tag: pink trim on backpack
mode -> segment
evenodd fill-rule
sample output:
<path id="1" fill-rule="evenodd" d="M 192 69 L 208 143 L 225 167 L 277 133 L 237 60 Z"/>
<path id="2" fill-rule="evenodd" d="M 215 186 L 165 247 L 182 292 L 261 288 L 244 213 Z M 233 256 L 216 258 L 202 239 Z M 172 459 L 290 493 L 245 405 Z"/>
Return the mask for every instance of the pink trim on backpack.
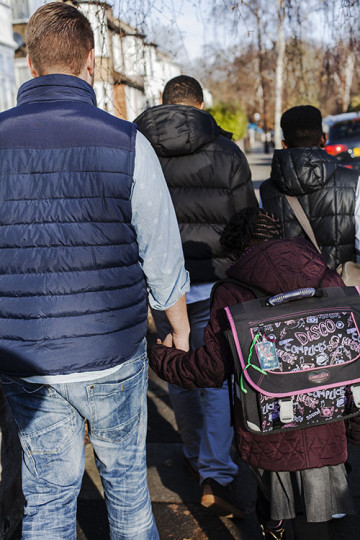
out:
<path id="1" fill-rule="evenodd" d="M 225 309 L 230 325 L 234 339 L 236 348 L 240 361 L 242 367 L 245 368 L 245 363 L 242 354 L 236 330 L 235 324 L 232 317 L 229 307 L 226 307 Z M 246 375 L 246 370 L 245 373 Z"/>

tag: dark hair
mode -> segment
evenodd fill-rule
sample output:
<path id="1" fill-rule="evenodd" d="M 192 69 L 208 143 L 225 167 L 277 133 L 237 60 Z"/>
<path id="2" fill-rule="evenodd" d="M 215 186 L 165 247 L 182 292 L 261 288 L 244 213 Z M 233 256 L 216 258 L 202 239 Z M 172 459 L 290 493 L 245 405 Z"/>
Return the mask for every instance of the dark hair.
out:
<path id="1" fill-rule="evenodd" d="M 318 146 L 321 141 L 323 133 L 322 126 L 322 117 L 319 109 L 310 105 L 304 105 L 291 108 L 284 112 L 281 118 L 281 126 L 283 133 L 285 142 L 288 147 Z"/>
<path id="2" fill-rule="evenodd" d="M 90 50 L 94 48 L 94 35 L 89 21 L 79 10 L 70 5 L 56 1 L 42 6 L 33 14 L 29 21 L 27 29 L 27 49 L 34 68 L 39 76 L 47 74 L 49 70 L 58 69 L 67 73 L 78 76 L 84 67 Z"/>
<path id="3" fill-rule="evenodd" d="M 167 82 L 164 89 L 162 99 L 163 104 L 174 104 L 197 105 L 201 104 L 203 101 L 203 91 L 198 81 L 190 76 L 182 75 L 177 77 L 176 77 Z"/>
<path id="4" fill-rule="evenodd" d="M 269 213 L 262 209 L 258 208 L 244 208 L 232 216 L 222 232 L 220 239 L 220 243 L 224 252 L 230 257 L 237 258 L 249 247 L 256 245 L 266 240 L 283 238 L 283 232 L 281 223 L 273 214 Z"/>

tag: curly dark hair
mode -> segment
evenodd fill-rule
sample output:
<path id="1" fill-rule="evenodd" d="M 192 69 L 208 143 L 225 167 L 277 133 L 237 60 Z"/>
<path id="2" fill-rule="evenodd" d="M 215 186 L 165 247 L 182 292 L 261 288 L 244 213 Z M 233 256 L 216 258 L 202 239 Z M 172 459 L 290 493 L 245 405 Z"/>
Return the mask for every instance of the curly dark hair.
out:
<path id="1" fill-rule="evenodd" d="M 283 238 L 283 232 L 281 223 L 274 215 L 259 208 L 245 208 L 233 215 L 225 227 L 220 238 L 220 243 L 224 252 L 229 256 L 233 258 L 238 258 L 247 248 L 258 244 L 266 240 Z"/>

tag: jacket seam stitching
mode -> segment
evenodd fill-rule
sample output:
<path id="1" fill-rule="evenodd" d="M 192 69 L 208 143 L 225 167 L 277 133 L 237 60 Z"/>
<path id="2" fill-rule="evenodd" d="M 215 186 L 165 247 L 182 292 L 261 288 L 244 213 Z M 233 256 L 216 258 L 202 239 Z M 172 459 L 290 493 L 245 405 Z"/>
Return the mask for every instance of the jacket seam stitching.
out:
<path id="1" fill-rule="evenodd" d="M 87 272 L 96 272 L 105 271 L 109 269 L 129 268 L 131 266 L 137 266 L 140 264 L 137 262 L 134 263 L 121 265 L 117 264 L 118 265 L 112 265 L 101 267 L 98 266 L 94 268 L 78 268 L 56 272 L 50 270 L 46 272 L 34 272 L 36 271 L 13 273 L 6 273 L 0 272 L 0 278 L 4 276 L 12 276 L 35 275 L 37 276 L 42 275 L 46 275 L 50 274 L 54 275 L 56 274 L 60 274 Z"/>

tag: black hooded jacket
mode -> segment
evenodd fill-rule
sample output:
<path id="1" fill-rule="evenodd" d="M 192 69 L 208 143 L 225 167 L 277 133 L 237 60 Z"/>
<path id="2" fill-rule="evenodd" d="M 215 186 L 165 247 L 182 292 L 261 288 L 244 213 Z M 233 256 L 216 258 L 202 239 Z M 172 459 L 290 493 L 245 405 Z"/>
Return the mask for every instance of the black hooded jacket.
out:
<path id="1" fill-rule="evenodd" d="M 318 147 L 303 147 L 275 151 L 272 164 L 271 177 L 261 185 L 260 190 L 261 198 L 264 209 L 274 213 L 283 223 L 285 237 L 305 236 L 284 195 L 296 196 L 310 221 L 315 236 L 320 248 L 326 259 L 329 266 L 333 269 L 348 260 L 355 260 L 355 220 L 354 216 L 355 200 L 355 194 L 358 175 L 353 171 L 341 166 L 337 160 Z"/>
<path id="2" fill-rule="evenodd" d="M 257 207 L 257 201 L 255 196 L 249 167 L 245 156 L 235 143 L 231 141 L 231 134 L 222 130 L 210 114 L 195 107 L 183 105 L 161 105 L 146 110 L 135 121 L 139 129 L 147 138 L 155 149 L 161 163 L 174 205 L 179 225 L 185 258 L 185 265 L 190 274 L 192 283 L 212 282 L 225 276 L 225 271 L 230 262 L 221 252 L 219 237 L 225 225 L 233 213 L 245 207 Z"/>

